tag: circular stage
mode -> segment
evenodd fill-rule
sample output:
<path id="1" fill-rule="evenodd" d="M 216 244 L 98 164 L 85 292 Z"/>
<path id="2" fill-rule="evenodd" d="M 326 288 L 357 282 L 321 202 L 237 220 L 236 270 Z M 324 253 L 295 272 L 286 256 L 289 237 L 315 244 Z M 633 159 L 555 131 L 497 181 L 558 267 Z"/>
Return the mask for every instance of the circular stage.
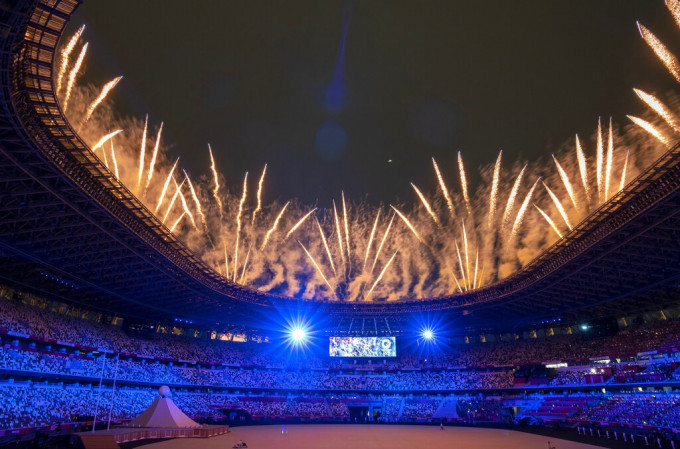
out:
<path id="1" fill-rule="evenodd" d="M 419 449 L 449 449 L 453 447 L 471 449 L 503 448 L 508 449 L 546 449 L 549 440 L 551 446 L 557 449 L 594 449 L 599 447 L 591 445 L 509 430 L 456 427 L 447 427 L 442 431 L 438 426 L 394 425 L 352 425 L 348 424 L 324 425 L 310 425 L 286 425 L 287 433 L 282 433 L 282 425 L 236 427 L 228 434 L 206 439 L 175 439 L 143 446 L 150 449 L 192 448 L 203 449 L 229 449 L 241 439 L 248 444 L 248 449 L 299 449 L 303 448 L 326 449 L 393 449 L 398 448 Z"/>

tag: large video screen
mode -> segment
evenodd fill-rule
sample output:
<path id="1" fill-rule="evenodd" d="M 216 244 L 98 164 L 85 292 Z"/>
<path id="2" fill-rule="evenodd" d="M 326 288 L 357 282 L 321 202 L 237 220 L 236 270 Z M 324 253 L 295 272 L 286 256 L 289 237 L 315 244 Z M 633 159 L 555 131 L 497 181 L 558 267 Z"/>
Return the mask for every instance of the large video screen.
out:
<path id="1" fill-rule="evenodd" d="M 391 357 L 396 357 L 396 341 L 395 337 L 330 337 L 329 348 L 329 353 L 331 357 L 351 357 L 355 358 L 362 357 L 380 358 Z"/>

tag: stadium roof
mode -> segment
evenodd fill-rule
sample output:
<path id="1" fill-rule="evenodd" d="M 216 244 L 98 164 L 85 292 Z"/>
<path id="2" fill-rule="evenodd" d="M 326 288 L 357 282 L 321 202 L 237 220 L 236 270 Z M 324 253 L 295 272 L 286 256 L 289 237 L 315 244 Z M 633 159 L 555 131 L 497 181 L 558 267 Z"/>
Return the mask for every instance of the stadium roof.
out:
<path id="1" fill-rule="evenodd" d="M 23 0 L 12 8 L 0 10 L 0 20 L 7 35 L 2 41 L 0 76 L 0 199 L 0 281 L 53 297 L 122 315 L 162 319 L 178 316 L 210 322 L 238 319 L 251 315 L 253 310 L 300 307 L 297 299 L 272 295 L 229 282 L 189 250 L 105 167 L 83 142 L 65 118 L 53 88 L 53 60 L 62 31 L 79 0 Z M 442 309 L 469 323 L 515 322 L 567 314 L 587 314 L 602 316 L 660 306 L 657 297 L 648 293 L 678 286 L 680 274 L 680 147 L 676 145 L 641 175 L 531 263 L 507 279 L 473 292 L 438 298 L 390 303 L 349 303 L 317 302 L 307 305 L 331 314 L 385 315 Z M 672 295 L 667 301 L 678 302 Z"/>

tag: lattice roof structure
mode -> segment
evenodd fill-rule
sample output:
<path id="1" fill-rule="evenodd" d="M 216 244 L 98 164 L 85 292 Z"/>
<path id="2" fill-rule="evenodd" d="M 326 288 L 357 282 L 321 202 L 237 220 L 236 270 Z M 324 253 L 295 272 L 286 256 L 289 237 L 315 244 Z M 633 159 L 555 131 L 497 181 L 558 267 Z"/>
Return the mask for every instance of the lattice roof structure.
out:
<path id="1" fill-rule="evenodd" d="M 231 283 L 191 252 L 114 176 L 77 135 L 64 116 L 53 86 L 53 64 L 59 39 L 79 0 L 24 0 L 0 11 L 0 156 L 0 281 L 56 298 L 123 315 L 162 319 L 178 316 L 210 322 L 234 319 L 252 314 L 252 310 L 298 307 L 298 300 L 269 294 Z M 507 279 L 473 292 L 444 297 L 384 304 L 315 302 L 308 305 L 333 315 L 386 316 L 419 311 L 442 310 L 468 322 L 516 321 L 567 314 L 610 315 L 679 302 L 673 291 L 680 281 L 680 145 L 675 146 L 632 182 L 531 263 Z M 664 295 L 648 294 L 664 289 Z"/>

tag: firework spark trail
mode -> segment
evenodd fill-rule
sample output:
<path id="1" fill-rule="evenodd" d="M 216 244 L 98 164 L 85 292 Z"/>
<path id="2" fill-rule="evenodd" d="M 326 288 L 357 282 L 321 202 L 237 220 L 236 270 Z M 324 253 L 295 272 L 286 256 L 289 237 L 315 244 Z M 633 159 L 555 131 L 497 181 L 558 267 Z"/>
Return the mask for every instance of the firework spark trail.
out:
<path id="1" fill-rule="evenodd" d="M 377 261 L 384 245 L 393 223 L 396 214 L 393 213 L 393 214 L 387 227 L 377 251 L 374 257 L 374 261 L 373 261 L 371 269 L 371 273 L 374 271 Z"/>
<path id="2" fill-rule="evenodd" d="M 262 205 L 261 198 L 263 187 L 267 166 L 267 164 L 265 164 L 263 169 L 262 174 L 258 183 L 258 188 L 256 198 L 257 196 L 257 204 L 256 208 L 253 212 L 252 216 L 251 225 L 254 224 L 257 213 L 262 209 Z"/>
<path id="3" fill-rule="evenodd" d="M 473 283 L 473 289 L 478 287 L 477 286 L 478 264 L 479 264 L 479 249 L 477 246 L 476 250 L 476 254 L 475 265 Z"/>
<path id="4" fill-rule="evenodd" d="M 183 218 L 185 217 L 186 213 L 187 212 L 183 212 L 180 216 L 173 224 L 170 229 L 171 234 L 172 233 Z"/>
<path id="5" fill-rule="evenodd" d="M 455 272 L 452 267 L 451 272 L 451 273 L 453 280 L 454 280 L 459 292 L 462 293 L 463 293 L 463 289 L 460 284 L 455 274 Z"/>
<path id="6" fill-rule="evenodd" d="M 552 156 L 555 164 L 557 168 L 561 179 L 570 198 L 572 203 L 578 212 L 579 208 L 576 200 L 576 196 L 574 190 L 567 173 L 560 164 L 554 154 Z"/>
<path id="7" fill-rule="evenodd" d="M 597 142 L 596 157 L 596 179 L 597 183 L 598 197 L 599 201 L 602 201 L 602 181 L 603 159 L 603 142 L 601 124 L 601 119 L 598 118 Z"/>
<path id="8" fill-rule="evenodd" d="M 457 241 L 456 240 L 455 244 L 457 255 L 458 256 L 459 268 L 461 273 L 463 284 L 464 290 L 468 291 L 468 286 L 466 278 L 464 266 L 463 264 L 459 246 Z"/>
<path id="9" fill-rule="evenodd" d="M 64 114 L 67 110 L 69 101 L 74 84 L 81 67 L 83 61 L 88 47 L 87 41 L 82 48 L 80 53 L 73 68 L 69 74 L 66 90 L 64 98 L 63 108 Z"/>
<path id="10" fill-rule="evenodd" d="M 568 219 L 568 215 L 562 204 L 560 200 L 548 186 L 543 181 L 543 184 L 548 193 L 559 212 L 568 228 L 571 230 L 572 226 Z"/>
<path id="11" fill-rule="evenodd" d="M 609 191 L 611 178 L 611 174 L 613 162 L 613 151 L 614 147 L 613 142 L 613 137 L 612 120 L 610 116 L 608 137 L 607 154 L 606 162 L 605 181 L 605 193 L 604 200 L 606 201 L 609 197 Z"/>
<path id="12" fill-rule="evenodd" d="M 286 209 L 290 203 L 291 202 L 287 202 L 282 208 L 276 218 L 272 226 L 267 232 L 265 236 L 264 240 L 261 246 L 260 251 L 264 250 L 270 238 L 273 233 L 277 228 L 280 221 Z"/>
<path id="13" fill-rule="evenodd" d="M 143 173 L 144 169 L 145 153 L 147 135 L 148 123 L 148 113 L 145 118 L 145 122 L 142 137 L 140 153 L 139 166 L 137 185 L 136 189 L 139 190 L 141 183 Z"/>
<path id="14" fill-rule="evenodd" d="M 499 153 L 494 169 L 492 180 L 492 184 L 489 202 L 488 227 L 491 228 L 496 211 L 497 205 L 498 188 L 500 179 L 500 174 L 502 154 L 502 149 Z"/>
<path id="15" fill-rule="evenodd" d="M 587 167 L 586 159 L 578 136 L 577 134 L 575 138 L 576 144 L 576 148 L 577 158 L 581 180 L 583 185 L 586 196 L 586 200 L 589 204 L 590 200 L 590 190 L 588 182 Z"/>
<path id="16" fill-rule="evenodd" d="M 676 81 L 680 82 L 680 65 L 677 59 L 664 45 L 654 34 L 641 24 L 638 22 L 638 28 L 644 40 L 662 62 L 666 67 L 670 74 L 674 77 Z"/>
<path id="17" fill-rule="evenodd" d="M 625 186 L 627 168 L 629 155 L 629 151 L 627 151 L 626 154 L 624 161 L 624 165 L 623 165 L 621 177 L 620 182 L 619 191 L 623 190 Z"/>
<path id="18" fill-rule="evenodd" d="M 478 283 L 476 287 L 476 288 L 480 288 L 482 286 L 484 275 L 484 266 L 483 264 L 481 270 Z"/>
<path id="19" fill-rule="evenodd" d="M 247 182 L 248 172 L 246 172 L 244 178 L 242 192 L 242 196 L 239 202 L 239 206 L 236 218 L 237 228 L 235 245 L 234 256 L 234 268 L 233 270 L 234 274 L 233 279 L 235 283 L 236 280 L 237 272 L 238 254 L 238 250 L 240 238 L 241 228 L 241 217 L 244 205 L 246 200 L 247 194 Z"/>
<path id="20" fill-rule="evenodd" d="M 61 65 L 58 73 L 57 80 L 57 84 L 56 91 L 58 94 L 61 90 L 63 78 L 64 74 L 65 75 L 69 60 L 71 54 L 82 34 L 85 28 L 85 25 L 82 25 L 71 38 L 61 54 Z"/>
<path id="21" fill-rule="evenodd" d="M 93 101 L 87 109 L 87 112 L 85 117 L 82 121 L 80 125 L 81 127 L 83 125 L 89 120 L 96 109 L 105 99 L 109 93 L 117 84 L 124 76 L 119 76 L 110 81 L 106 84 L 104 86 L 98 97 Z"/>
<path id="22" fill-rule="evenodd" d="M 252 245 L 249 245 L 245 260 L 243 265 L 242 270 L 241 276 L 239 280 L 239 284 L 243 284 L 245 278 L 246 270 L 248 264 L 249 258 L 251 251 Z"/>
<path id="23" fill-rule="evenodd" d="M 380 274 L 370 289 L 365 297 L 365 301 L 369 299 L 373 291 L 378 284 L 381 280 L 394 259 L 399 250 L 397 249 L 387 263 L 383 268 Z"/>
<path id="24" fill-rule="evenodd" d="M 521 183 L 523 177 L 527 167 L 526 163 L 515 180 L 508 198 L 502 219 L 502 226 L 504 227 L 508 224 L 516 199 Z"/>
<path id="25" fill-rule="evenodd" d="M 333 292 L 333 289 L 325 275 L 323 273 L 320 267 L 304 245 L 298 240 L 298 244 L 299 243 L 310 260 L 315 268 L 326 284 L 331 292 Z"/>
<path id="26" fill-rule="evenodd" d="M 286 239 L 300 227 L 307 219 L 311 215 L 316 211 L 316 208 L 315 208 L 311 210 L 300 219 L 287 233 L 284 238 L 284 240 Z"/>
<path id="27" fill-rule="evenodd" d="M 157 213 L 160 208 L 162 204 L 168 189 L 171 179 L 172 179 L 179 160 L 179 156 L 175 162 L 166 178 L 156 206 L 153 213 Z"/>
<path id="28" fill-rule="evenodd" d="M 333 272 L 333 273 L 337 275 L 337 273 L 330 250 L 325 234 L 318 220 L 315 215 L 315 221 L 319 230 L 321 237 L 327 256 L 330 265 Z"/>
<path id="29" fill-rule="evenodd" d="M 432 209 L 429 203 L 423 194 L 417 187 L 414 183 L 410 183 L 413 188 L 417 194 L 426 210 L 435 222 L 435 223 L 439 225 L 440 224 L 438 219 L 436 215 Z"/>
<path id="30" fill-rule="evenodd" d="M 371 231 L 366 249 L 362 271 L 365 271 L 366 267 L 367 261 L 375 234 L 379 220 L 381 209 L 379 208 Z"/>
<path id="31" fill-rule="evenodd" d="M 226 244 L 225 242 L 224 248 L 225 274 L 225 278 L 229 279 L 229 264 L 227 251 Z"/>
<path id="32" fill-rule="evenodd" d="M 186 179 L 189 186 L 192 197 L 204 228 L 207 232 L 207 224 L 206 219 L 204 214 L 198 197 L 190 178 L 184 169 L 183 171 Z"/>
<path id="33" fill-rule="evenodd" d="M 218 206 L 220 217 L 220 222 L 224 221 L 223 220 L 223 205 L 219 193 L 220 183 L 219 185 L 218 174 L 216 168 L 215 162 L 210 144 L 208 144 L 209 154 L 211 163 L 210 167 L 213 175 L 214 187 L 212 191 L 213 196 Z"/>
<path id="34" fill-rule="evenodd" d="M 161 135 L 163 127 L 163 122 L 161 122 L 157 135 L 152 156 L 150 163 L 146 182 L 145 187 L 145 193 L 148 188 L 150 183 L 153 176 L 155 165 L 160 144 Z M 200 212 L 200 207 L 199 210 Z"/>
<path id="35" fill-rule="evenodd" d="M 673 17 L 678 27 L 680 27 L 680 2 L 677 0 L 666 0 L 666 5 L 669 11 Z"/>
<path id="36" fill-rule="evenodd" d="M 424 242 L 422 238 L 415 228 L 404 214 L 401 213 L 398 209 L 391 205 L 389 206 L 393 209 L 406 225 L 412 232 L 421 243 L 425 243 Z"/>
<path id="37" fill-rule="evenodd" d="M 108 170 L 109 166 L 108 157 L 107 158 L 106 152 L 103 148 L 102 151 L 103 156 L 104 160 L 104 163 Z"/>
<path id="38" fill-rule="evenodd" d="M 455 210 L 453 202 L 451 198 L 447 187 L 445 184 L 444 179 L 434 158 L 432 158 L 434 168 L 439 184 L 442 193 L 444 197 L 446 202 L 452 218 L 455 214 Z"/>
<path id="39" fill-rule="evenodd" d="M 458 164 L 460 175 L 461 187 L 466 206 L 467 211 L 469 216 L 472 214 L 470 200 L 468 191 L 467 180 L 463 162 L 461 153 L 459 150 L 458 155 Z"/>
<path id="40" fill-rule="evenodd" d="M 120 129 L 113 132 L 107 134 L 100 139 L 90 150 L 94 153 L 97 149 L 101 148 L 104 144 L 115 136 L 123 131 L 124 130 Z"/>
<path id="41" fill-rule="evenodd" d="M 109 139 L 110 144 L 111 156 L 113 161 L 114 169 L 114 171 L 116 178 L 120 179 L 119 172 L 118 164 L 114 148 L 113 139 Z"/>
<path id="42" fill-rule="evenodd" d="M 334 199 L 333 201 L 333 205 L 334 219 L 336 227 L 336 233 L 338 242 L 339 250 L 343 264 L 345 264 L 345 258 L 342 239 L 342 235 L 339 217 Z"/>
<path id="43" fill-rule="evenodd" d="M 238 249 L 239 239 L 237 234 L 234 257 L 233 262 L 233 278 L 232 280 L 235 284 L 238 270 L 237 264 L 238 258 Z"/>
<path id="44" fill-rule="evenodd" d="M 181 188 L 178 188 L 179 196 L 180 199 L 182 204 L 183 209 L 185 212 L 189 217 L 192 223 L 193 228 L 198 232 L 198 228 L 195 221 L 194 217 L 189 208 L 185 197 L 183 191 L 182 193 Z M 189 179 L 187 178 L 186 177 L 182 184 Z"/>
<path id="45" fill-rule="evenodd" d="M 172 197 L 168 207 L 163 217 L 162 222 L 165 223 L 175 203 L 178 196 L 180 195 L 182 186 L 183 186 L 185 181 L 184 180 L 178 185 L 174 178 L 173 179 L 176 190 Z"/>
<path id="46" fill-rule="evenodd" d="M 538 178 L 535 182 L 526 196 L 517 214 L 516 219 L 511 231 L 511 240 L 515 236 L 522 222 L 524 215 L 529 204 L 531 200 L 532 195 L 537 185 L 541 178 Z"/>
<path id="47" fill-rule="evenodd" d="M 680 133 L 680 124 L 676 116 L 672 113 L 668 107 L 655 97 L 639 89 L 633 89 L 637 96 L 641 99 L 654 111 L 662 118 L 665 120 L 668 125 L 672 127 L 674 131 Z"/>
<path id="48" fill-rule="evenodd" d="M 540 213 L 546 221 L 556 233 L 559 237 L 559 239 L 563 237 L 561 233 L 554 222 L 550 217 L 549 215 L 544 212 L 541 208 L 534 204 L 535 207 Z"/>
<path id="49" fill-rule="evenodd" d="M 162 220 L 163 224 L 166 221 L 175 203 L 177 198 L 180 193 L 180 190 L 184 183 L 184 179 L 180 185 L 179 186 L 173 176 L 173 178 L 172 179 L 174 183 L 175 187 L 175 191 L 167 208 Z"/>
<path id="50" fill-rule="evenodd" d="M 650 123 L 640 118 L 630 115 L 626 116 L 634 123 L 646 131 L 666 146 L 670 146 L 668 139 L 655 127 Z"/>
<path id="51" fill-rule="evenodd" d="M 463 243 L 464 245 L 465 262 L 466 272 L 466 277 L 469 284 L 469 282 L 471 278 L 470 273 L 469 250 L 467 234 L 464 220 L 462 220 Z"/>
<path id="52" fill-rule="evenodd" d="M 343 211 L 343 218 L 345 234 L 345 238 L 347 247 L 347 259 L 349 267 L 350 273 L 352 269 L 351 256 L 350 237 L 348 219 L 348 212 L 345 201 L 344 192 L 341 192 Z"/>

